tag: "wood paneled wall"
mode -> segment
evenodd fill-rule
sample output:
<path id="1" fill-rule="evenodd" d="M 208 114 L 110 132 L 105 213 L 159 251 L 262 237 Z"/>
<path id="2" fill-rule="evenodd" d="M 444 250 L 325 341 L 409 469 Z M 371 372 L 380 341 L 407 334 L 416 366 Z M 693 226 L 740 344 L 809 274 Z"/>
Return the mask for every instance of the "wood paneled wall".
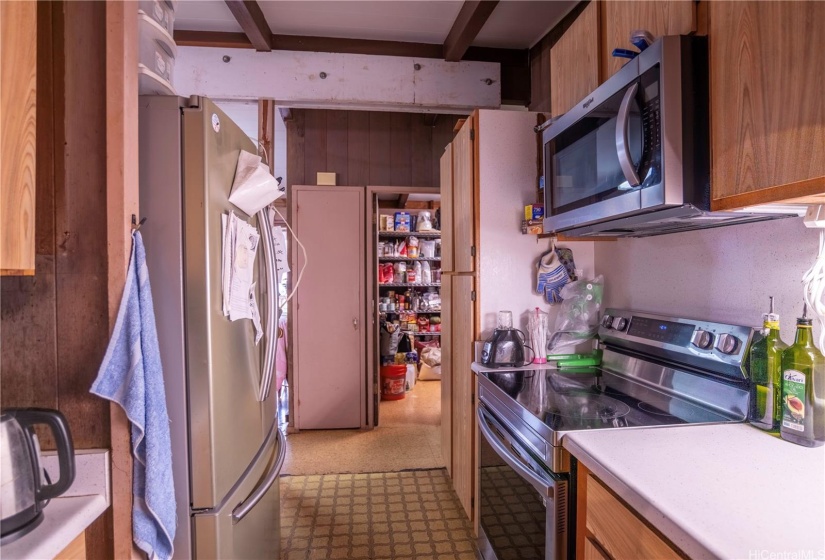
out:
<path id="1" fill-rule="evenodd" d="M 437 187 L 440 183 L 439 161 L 445 147 L 453 138 L 453 127 L 460 117 L 456 115 L 436 115 L 392 112 L 300 109 L 292 109 L 292 119 L 287 121 L 287 174 L 289 185 L 315 185 L 317 172 L 336 172 L 338 185 L 368 185 Z"/>
<path id="2" fill-rule="evenodd" d="M 109 339 L 106 184 L 105 2 L 38 2 L 36 201 L 35 231 L 36 245 L 36 275 L 29 277 L 5 277 L 0 280 L 0 336 L 2 343 L 0 358 L 1 405 L 58 408 L 67 417 L 76 448 L 110 448 L 109 403 L 88 393 L 104 354 Z M 112 558 L 110 510 L 87 530 L 87 548 L 90 558 Z M 53 447 L 50 437 L 42 439 L 43 447 Z"/>

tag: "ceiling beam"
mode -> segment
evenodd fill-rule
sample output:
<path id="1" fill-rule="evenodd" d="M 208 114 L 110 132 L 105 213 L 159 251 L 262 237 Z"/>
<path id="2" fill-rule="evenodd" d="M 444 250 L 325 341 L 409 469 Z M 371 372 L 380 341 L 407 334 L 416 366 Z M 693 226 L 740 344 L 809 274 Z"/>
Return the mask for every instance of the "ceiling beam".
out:
<path id="1" fill-rule="evenodd" d="M 241 27 L 251 43 L 257 51 L 268 52 L 272 50 L 272 34 L 261 8 L 255 0 L 225 0 L 226 4 Z"/>
<path id="2" fill-rule="evenodd" d="M 272 35 L 272 50 L 389 56 L 395 56 L 425 59 L 441 59 L 443 45 L 437 44 L 338 38 L 285 35 Z M 462 60 L 484 62 L 495 62 L 501 65 L 501 86 L 502 100 L 514 103 L 530 103 L 530 58 L 528 49 L 512 49 L 481 47 L 469 47 L 464 55 Z M 229 48 L 254 48 L 247 36 L 241 33 L 176 30 L 173 35 L 178 46 Z"/>
<path id="3" fill-rule="evenodd" d="M 499 0 L 465 0 L 463 5 L 443 45 L 443 56 L 445 60 L 455 62 L 460 61 L 497 5 Z"/>

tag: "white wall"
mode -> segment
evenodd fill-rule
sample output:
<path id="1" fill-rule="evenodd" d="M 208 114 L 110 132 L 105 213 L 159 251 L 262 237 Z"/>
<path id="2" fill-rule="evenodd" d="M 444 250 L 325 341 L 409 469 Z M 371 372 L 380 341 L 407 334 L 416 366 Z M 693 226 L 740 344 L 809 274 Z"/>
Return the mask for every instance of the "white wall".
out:
<path id="1" fill-rule="evenodd" d="M 802 275 L 813 263 L 818 250 L 818 231 L 805 228 L 800 217 L 781 220 L 726 227 L 640 239 L 622 239 L 615 242 L 597 242 L 595 251 L 597 272 L 606 275 L 605 299 L 608 306 L 755 326 L 761 326 L 761 314 L 767 310 L 769 296 L 775 296 L 776 309 L 782 320 L 781 334 L 785 342 L 792 343 L 795 319 L 802 311 Z"/>
<path id="2" fill-rule="evenodd" d="M 535 291 L 536 275 L 535 265 L 539 258 L 550 246 L 550 239 L 539 239 L 534 235 L 521 235 L 521 223 L 524 205 L 536 202 L 536 135 L 533 130 L 536 123 L 536 113 L 483 110 L 479 112 L 479 130 L 480 224 L 479 281 L 482 339 L 488 338 L 496 326 L 498 310 L 510 310 L 523 330 L 527 330 L 527 313 L 538 306 L 544 311 L 551 312 L 550 322 L 551 330 L 555 319 L 555 310 Z M 594 242 L 577 242 L 560 245 L 572 248 L 577 268 L 583 269 L 586 276 L 592 275 L 594 268 Z"/>

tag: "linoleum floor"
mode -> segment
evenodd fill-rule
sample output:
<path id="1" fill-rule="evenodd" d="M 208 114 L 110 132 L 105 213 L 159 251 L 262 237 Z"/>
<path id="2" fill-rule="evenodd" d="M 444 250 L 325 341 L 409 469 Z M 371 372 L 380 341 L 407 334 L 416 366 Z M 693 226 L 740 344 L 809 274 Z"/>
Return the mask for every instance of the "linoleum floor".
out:
<path id="1" fill-rule="evenodd" d="M 351 430 L 307 430 L 287 435 L 287 454 L 282 473 L 289 475 L 309 475 L 353 473 L 384 473 L 415 469 L 441 468 L 445 466 L 440 449 L 440 381 L 418 381 L 412 391 L 407 393 L 404 399 L 397 401 L 381 401 L 379 412 L 379 426 L 371 431 Z"/>

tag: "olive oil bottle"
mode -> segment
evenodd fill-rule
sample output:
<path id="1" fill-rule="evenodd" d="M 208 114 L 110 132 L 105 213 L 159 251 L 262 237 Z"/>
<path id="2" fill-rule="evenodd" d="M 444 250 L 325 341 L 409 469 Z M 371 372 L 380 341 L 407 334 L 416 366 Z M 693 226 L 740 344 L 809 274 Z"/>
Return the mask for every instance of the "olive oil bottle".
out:
<path id="1" fill-rule="evenodd" d="M 751 424 L 761 429 L 778 433 L 782 416 L 782 352 L 789 346 L 780 339 L 779 330 L 779 317 L 774 311 L 774 299 L 770 296 L 770 303 L 769 312 L 763 315 L 762 337 L 752 345 L 750 352 L 750 375 L 751 381 L 750 410 L 749 419 Z"/>
<path id="2" fill-rule="evenodd" d="M 782 438 L 797 444 L 809 447 L 821 446 L 825 441 L 825 356 L 813 345 L 812 321 L 807 315 L 807 305 L 803 309 L 803 316 L 797 320 L 797 330 L 794 344 L 783 351 L 782 358 L 782 418 L 780 432 Z"/>

